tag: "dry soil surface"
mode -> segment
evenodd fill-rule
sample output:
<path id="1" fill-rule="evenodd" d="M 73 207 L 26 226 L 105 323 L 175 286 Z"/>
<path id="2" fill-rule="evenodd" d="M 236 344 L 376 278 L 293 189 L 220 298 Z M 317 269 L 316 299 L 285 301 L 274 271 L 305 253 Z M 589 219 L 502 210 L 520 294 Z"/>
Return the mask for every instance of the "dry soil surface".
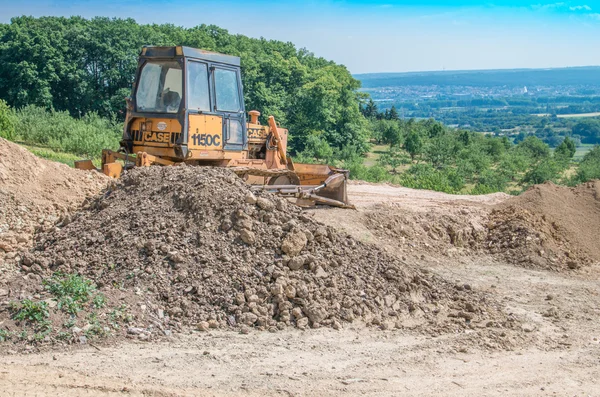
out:
<path id="1" fill-rule="evenodd" d="M 118 345 L 87 346 L 58 351 L 18 353 L 9 351 L 0 361 L 0 395 L 15 396 L 63 395 L 224 396 L 288 396 L 373 395 L 480 396 L 484 395 L 585 396 L 600 395 L 600 266 L 593 261 L 575 269 L 557 267 L 551 270 L 538 266 L 521 266 L 481 246 L 481 227 L 485 228 L 493 207 L 510 198 L 503 195 L 464 197 L 378 185 L 350 185 L 349 194 L 358 210 L 319 209 L 311 211 L 317 220 L 375 246 L 413 266 L 457 285 L 467 284 L 473 289 L 502 303 L 504 312 L 513 314 L 521 320 L 521 329 L 491 339 L 485 328 L 461 329 L 438 336 L 426 335 L 418 327 L 386 330 L 356 325 L 337 330 L 326 328 L 301 330 L 290 328 L 275 332 L 251 331 L 247 334 L 218 329 L 207 332 L 190 331 L 159 342 L 123 342 Z"/>

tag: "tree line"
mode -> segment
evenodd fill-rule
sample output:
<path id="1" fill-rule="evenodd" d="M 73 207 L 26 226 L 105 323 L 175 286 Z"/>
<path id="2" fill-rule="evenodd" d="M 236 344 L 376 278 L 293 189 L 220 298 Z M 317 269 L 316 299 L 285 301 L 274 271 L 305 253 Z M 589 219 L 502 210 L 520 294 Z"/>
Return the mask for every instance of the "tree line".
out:
<path id="1" fill-rule="evenodd" d="M 368 123 L 359 110 L 360 82 L 353 78 L 345 67 L 314 55 L 305 49 L 298 49 L 292 43 L 230 34 L 227 30 L 211 25 L 200 25 L 189 29 L 169 24 L 138 24 L 133 19 L 44 17 L 36 18 L 23 16 L 14 18 L 7 24 L 0 24 L 0 98 L 16 109 L 34 105 L 52 111 L 67 112 L 73 117 L 80 118 L 92 113 L 115 121 L 124 120 L 125 98 L 130 93 L 139 53 L 143 45 L 182 45 L 224 53 L 241 57 L 242 71 L 246 108 L 260 110 L 265 120 L 271 114 L 292 133 L 292 150 L 302 151 L 308 136 L 319 136 L 338 151 L 347 146 L 361 153 L 368 151 Z"/>

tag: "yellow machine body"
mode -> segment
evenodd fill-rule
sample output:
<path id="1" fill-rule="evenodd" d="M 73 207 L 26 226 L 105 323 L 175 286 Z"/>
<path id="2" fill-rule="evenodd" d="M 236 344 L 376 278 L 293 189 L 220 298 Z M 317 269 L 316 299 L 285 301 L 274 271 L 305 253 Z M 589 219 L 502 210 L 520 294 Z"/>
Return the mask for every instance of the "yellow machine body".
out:
<path id="1" fill-rule="evenodd" d="M 278 126 L 271 115 L 266 126 L 259 122 L 260 111 L 250 111 L 248 121 L 245 113 L 239 57 L 179 46 L 175 47 L 144 47 L 141 52 L 132 95 L 127 101 L 127 111 L 120 151 L 103 150 L 101 171 L 112 177 L 118 178 L 123 170 L 133 166 L 168 165 L 184 162 L 191 165 L 203 165 L 231 167 L 250 184 L 261 185 L 266 189 L 283 195 L 297 198 L 299 202 L 320 202 L 331 205 L 348 206 L 345 182 L 349 172 L 325 165 L 295 164 L 287 154 L 288 130 Z M 83 161 L 75 165 L 79 168 L 89 169 L 91 163 Z M 343 175 L 344 183 L 340 183 L 340 177 L 328 179 L 339 174 Z"/>

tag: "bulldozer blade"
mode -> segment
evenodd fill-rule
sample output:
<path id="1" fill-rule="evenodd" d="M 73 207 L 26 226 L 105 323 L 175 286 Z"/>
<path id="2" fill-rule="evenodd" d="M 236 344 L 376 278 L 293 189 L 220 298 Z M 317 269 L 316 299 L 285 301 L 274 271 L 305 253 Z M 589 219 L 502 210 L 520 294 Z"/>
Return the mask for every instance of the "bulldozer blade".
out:
<path id="1" fill-rule="evenodd" d="M 76 169 L 87 170 L 96 170 L 96 168 L 93 164 L 91 160 L 77 160 L 79 161 L 75 161 L 74 166 Z"/>
<path id="2" fill-rule="evenodd" d="M 341 187 L 342 185 L 346 183 L 346 178 L 344 174 L 340 173 L 332 175 L 324 182 L 325 187 L 328 188 L 333 189 L 337 189 Z"/>
<path id="3" fill-rule="evenodd" d="M 327 165 L 294 163 L 293 168 L 300 181 L 301 186 L 306 185 L 311 185 L 315 186 L 314 190 L 307 192 L 313 195 L 329 200 L 321 200 L 320 204 L 340 206 L 352 207 L 349 203 L 347 195 L 347 181 L 349 172 L 346 170 L 338 169 Z M 335 202 L 343 203 L 343 205 L 332 204 Z"/>

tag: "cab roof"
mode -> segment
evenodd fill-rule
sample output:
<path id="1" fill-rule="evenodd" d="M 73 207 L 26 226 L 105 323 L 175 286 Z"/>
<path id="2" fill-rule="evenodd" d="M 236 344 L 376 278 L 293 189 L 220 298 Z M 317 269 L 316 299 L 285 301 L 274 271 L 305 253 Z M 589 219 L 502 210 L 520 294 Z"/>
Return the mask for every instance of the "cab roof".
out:
<path id="1" fill-rule="evenodd" d="M 187 58 L 191 58 L 213 62 L 221 63 L 239 67 L 240 65 L 240 57 L 228 55 L 210 51 L 183 46 L 170 46 L 166 47 L 152 46 L 144 46 L 140 55 L 140 57 L 149 58 L 174 58 L 182 56 Z"/>

